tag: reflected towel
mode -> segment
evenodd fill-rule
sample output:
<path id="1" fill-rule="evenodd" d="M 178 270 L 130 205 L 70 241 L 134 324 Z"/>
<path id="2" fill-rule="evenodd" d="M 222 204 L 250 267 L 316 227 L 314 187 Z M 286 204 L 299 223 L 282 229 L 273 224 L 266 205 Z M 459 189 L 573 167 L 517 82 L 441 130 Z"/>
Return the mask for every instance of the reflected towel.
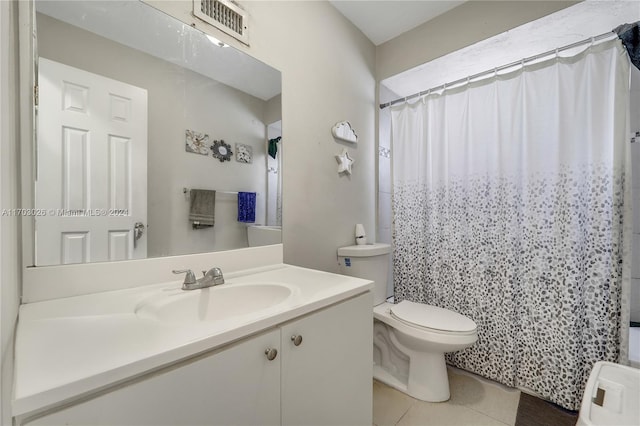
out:
<path id="1" fill-rule="evenodd" d="M 255 222 L 256 192 L 238 192 L 238 222 L 253 223 Z"/>
<path id="2" fill-rule="evenodd" d="M 194 222 L 194 227 L 209 227 L 214 226 L 215 198 L 216 191 L 211 190 L 193 189 L 190 192 L 190 198 L 191 202 L 190 205 L 189 220 Z"/>
<path id="3" fill-rule="evenodd" d="M 270 139 L 268 142 L 268 154 L 274 159 L 276 159 L 276 157 L 278 149 L 277 144 L 281 139 L 281 137 L 276 137 L 278 138 Z"/>

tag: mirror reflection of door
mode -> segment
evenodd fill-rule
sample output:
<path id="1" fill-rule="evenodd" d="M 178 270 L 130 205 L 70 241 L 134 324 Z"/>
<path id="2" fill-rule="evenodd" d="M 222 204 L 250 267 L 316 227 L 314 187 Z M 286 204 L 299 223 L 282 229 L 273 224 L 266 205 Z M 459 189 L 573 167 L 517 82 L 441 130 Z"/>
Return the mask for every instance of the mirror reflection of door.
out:
<path id="1" fill-rule="evenodd" d="M 147 223 L 147 90 L 40 57 L 38 71 L 40 102 L 37 114 L 37 177 L 35 189 L 36 209 L 44 214 L 36 217 L 36 265 L 49 265 L 146 258 L 146 238 L 141 226 Z"/>

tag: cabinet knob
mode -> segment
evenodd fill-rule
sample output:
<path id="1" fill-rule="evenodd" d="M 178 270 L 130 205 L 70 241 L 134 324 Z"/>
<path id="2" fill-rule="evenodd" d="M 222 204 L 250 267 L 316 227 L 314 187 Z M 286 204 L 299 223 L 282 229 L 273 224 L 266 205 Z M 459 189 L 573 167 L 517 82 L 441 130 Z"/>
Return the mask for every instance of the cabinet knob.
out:
<path id="1" fill-rule="evenodd" d="M 301 335 L 293 335 L 292 337 L 291 335 L 291 340 L 295 346 L 299 346 L 302 342 L 303 339 Z"/>
<path id="2" fill-rule="evenodd" d="M 277 349 L 273 348 L 269 348 L 265 350 L 265 355 L 266 355 L 268 360 L 270 361 L 274 360 L 277 356 Z"/>

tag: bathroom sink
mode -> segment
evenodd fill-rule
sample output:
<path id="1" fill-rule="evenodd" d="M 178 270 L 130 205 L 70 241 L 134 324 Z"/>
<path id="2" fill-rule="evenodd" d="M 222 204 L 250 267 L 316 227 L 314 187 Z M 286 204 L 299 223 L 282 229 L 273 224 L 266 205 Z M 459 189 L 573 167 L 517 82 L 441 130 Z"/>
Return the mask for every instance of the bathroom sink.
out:
<path id="1" fill-rule="evenodd" d="M 253 283 L 251 284 L 228 284 L 196 290 L 157 296 L 142 302 L 136 307 L 135 312 L 138 317 L 170 323 L 191 323 L 219 321 L 258 313 L 276 306 L 290 299 L 294 292 L 289 286 L 273 283 Z"/>

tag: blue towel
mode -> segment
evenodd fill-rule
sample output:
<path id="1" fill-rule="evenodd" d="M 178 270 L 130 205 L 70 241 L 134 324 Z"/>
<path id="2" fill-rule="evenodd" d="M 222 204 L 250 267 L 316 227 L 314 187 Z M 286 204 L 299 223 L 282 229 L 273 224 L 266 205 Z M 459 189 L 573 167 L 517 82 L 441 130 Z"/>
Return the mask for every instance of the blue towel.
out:
<path id="1" fill-rule="evenodd" d="M 253 223 L 255 222 L 256 192 L 238 192 L 238 222 Z"/>

